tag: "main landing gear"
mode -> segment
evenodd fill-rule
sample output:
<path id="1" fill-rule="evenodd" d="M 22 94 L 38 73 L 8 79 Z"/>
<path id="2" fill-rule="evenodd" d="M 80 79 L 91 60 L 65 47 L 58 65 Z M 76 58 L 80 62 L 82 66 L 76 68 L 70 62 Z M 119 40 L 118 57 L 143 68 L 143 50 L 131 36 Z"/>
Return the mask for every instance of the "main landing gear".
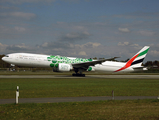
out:
<path id="1" fill-rule="evenodd" d="M 72 76 L 85 77 L 85 74 L 73 73 Z"/>
<path id="2" fill-rule="evenodd" d="M 85 77 L 85 74 L 82 74 L 82 70 L 75 69 L 77 70 L 74 71 L 76 72 L 72 74 L 72 76 Z M 78 72 L 79 72 L 79 73 L 78 74 Z"/>

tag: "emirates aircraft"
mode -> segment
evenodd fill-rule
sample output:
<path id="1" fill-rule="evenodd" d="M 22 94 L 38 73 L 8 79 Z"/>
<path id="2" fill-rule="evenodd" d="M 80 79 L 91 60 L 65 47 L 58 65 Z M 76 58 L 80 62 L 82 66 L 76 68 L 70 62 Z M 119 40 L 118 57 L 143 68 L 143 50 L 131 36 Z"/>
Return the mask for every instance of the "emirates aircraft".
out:
<path id="1" fill-rule="evenodd" d="M 2 58 L 2 60 L 10 64 L 13 66 L 17 65 L 18 66 L 39 67 L 49 67 L 53 68 L 53 71 L 56 72 L 61 72 L 74 71 L 76 72 L 71 75 L 76 76 L 84 76 L 86 75 L 81 73 L 84 71 L 94 71 L 113 72 L 132 72 L 140 70 L 146 70 L 148 69 L 141 65 L 149 49 L 149 46 L 145 46 L 127 62 L 126 63 L 120 62 L 114 62 L 113 60 L 117 58 L 117 57 L 112 58 L 108 59 L 97 60 L 89 59 L 76 58 L 72 57 L 67 57 L 56 55 L 57 56 L 49 55 L 34 54 L 28 53 L 16 53 L 8 54 Z"/>

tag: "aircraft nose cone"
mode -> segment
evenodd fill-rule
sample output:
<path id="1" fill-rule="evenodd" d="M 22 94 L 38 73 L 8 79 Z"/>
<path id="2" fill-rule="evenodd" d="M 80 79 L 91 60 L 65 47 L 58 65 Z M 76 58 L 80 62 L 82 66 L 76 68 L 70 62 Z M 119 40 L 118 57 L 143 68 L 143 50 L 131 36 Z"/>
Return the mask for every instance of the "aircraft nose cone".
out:
<path id="1" fill-rule="evenodd" d="M 2 57 L 2 60 L 5 61 L 5 57 Z"/>

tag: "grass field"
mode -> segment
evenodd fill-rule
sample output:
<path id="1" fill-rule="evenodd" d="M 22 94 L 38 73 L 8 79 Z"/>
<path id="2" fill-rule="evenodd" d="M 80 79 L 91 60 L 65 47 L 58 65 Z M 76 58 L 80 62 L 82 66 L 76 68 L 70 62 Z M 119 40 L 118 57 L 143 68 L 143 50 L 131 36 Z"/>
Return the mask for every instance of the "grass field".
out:
<path id="1" fill-rule="evenodd" d="M 20 79 L 0 79 L 0 99 L 12 98 L 16 98 L 15 97 L 16 86 L 19 86 L 20 90 L 20 98 L 34 98 L 55 97 L 67 97 L 88 96 L 111 96 L 112 92 L 113 89 L 115 93 L 115 96 L 158 96 L 159 94 L 159 79 L 102 79 L 88 78 L 82 79 L 78 78 L 73 78 L 69 79 L 67 78 L 59 79 L 61 78 L 55 79 L 22 79 L 18 78 Z"/>
<path id="2" fill-rule="evenodd" d="M 71 120 L 69 119 L 80 120 L 89 120 L 87 119 L 94 120 L 114 120 L 118 119 L 123 120 L 159 120 L 159 100 L 124 100 L 120 101 L 114 100 L 115 101 L 110 100 L 106 101 L 82 102 L 60 103 L 48 103 L 40 104 L 42 103 L 20 104 L 16 105 L 14 104 L 10 104 L 0 105 L 0 120 L 7 120 L 11 119 L 22 120 L 29 120 L 60 119 Z M 67 79 L 68 78 L 63 79 L 57 78 L 59 79 L 22 79 L 0 79 L 0 99 L 15 98 L 16 85 L 20 87 L 20 94 L 19 98 L 33 98 L 56 97 L 65 97 L 88 96 L 111 96 L 112 90 L 114 90 L 116 96 L 159 96 L 159 79 L 102 79 L 104 78 L 99 79 L 95 79 L 90 78 L 80 79 L 75 78 Z M 30 75 L 30 73 L 26 73 L 22 75 Z M 21 75 L 21 73 L 16 73 L 17 75 Z M 35 73 L 37 75 L 41 73 Z M 11 75 L 7 73 L 6 75 Z"/>
<path id="3" fill-rule="evenodd" d="M 48 120 L 64 119 L 67 120 L 158 120 L 159 118 L 159 100 L 130 100 L 114 101 L 110 100 L 112 101 L 103 101 L 87 102 L 83 102 L 63 103 L 55 103 L 35 104 L 17 104 L 19 105 L 12 104 L 4 105 L 0 105 L 0 120 L 12 120 L 10 119 L 19 120 Z"/>

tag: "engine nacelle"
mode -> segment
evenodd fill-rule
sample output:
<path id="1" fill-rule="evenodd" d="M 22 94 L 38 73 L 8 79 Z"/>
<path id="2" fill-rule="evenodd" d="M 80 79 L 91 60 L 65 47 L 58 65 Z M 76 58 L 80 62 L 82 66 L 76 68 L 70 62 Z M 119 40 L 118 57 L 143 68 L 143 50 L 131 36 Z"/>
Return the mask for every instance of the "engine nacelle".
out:
<path id="1" fill-rule="evenodd" d="M 95 71 L 94 67 L 92 66 L 88 66 L 90 67 L 86 70 L 89 71 Z"/>
<path id="2" fill-rule="evenodd" d="M 56 72 L 66 72 L 71 71 L 72 68 L 71 65 L 63 63 L 58 63 L 60 64 L 56 64 L 53 68 L 53 71 Z"/>

